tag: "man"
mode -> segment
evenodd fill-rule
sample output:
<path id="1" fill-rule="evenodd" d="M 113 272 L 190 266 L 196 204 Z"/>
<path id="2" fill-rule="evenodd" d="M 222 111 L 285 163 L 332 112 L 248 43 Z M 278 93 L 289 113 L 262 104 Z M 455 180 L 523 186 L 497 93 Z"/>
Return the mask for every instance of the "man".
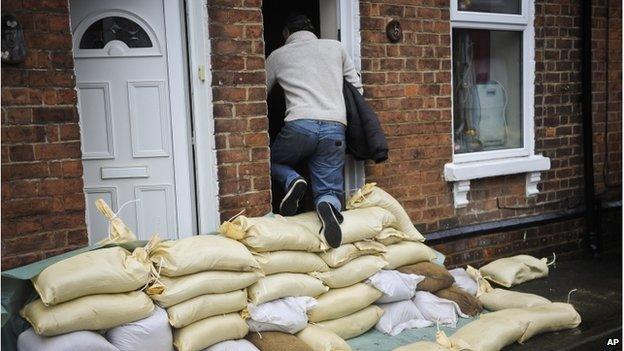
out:
<path id="1" fill-rule="evenodd" d="M 286 104 L 285 124 L 272 145 L 271 152 L 271 168 L 273 180 L 285 189 L 286 194 L 280 204 L 279 212 L 283 215 L 290 216 L 295 214 L 308 185 L 305 179 L 294 170 L 295 165 L 307 159 L 316 210 L 322 224 L 321 230 L 328 244 L 333 247 L 340 246 L 342 239 L 340 224 L 342 220 L 342 199 L 344 195 L 344 184 L 343 171 L 346 150 L 345 131 L 347 120 L 344 100 L 342 91 L 344 78 L 361 92 L 362 85 L 353 63 L 346 51 L 338 41 L 317 38 L 310 20 L 302 14 L 288 16 L 283 31 L 285 45 L 276 50 L 266 60 L 267 78 L 267 87 L 269 91 L 277 82 L 284 89 Z"/>

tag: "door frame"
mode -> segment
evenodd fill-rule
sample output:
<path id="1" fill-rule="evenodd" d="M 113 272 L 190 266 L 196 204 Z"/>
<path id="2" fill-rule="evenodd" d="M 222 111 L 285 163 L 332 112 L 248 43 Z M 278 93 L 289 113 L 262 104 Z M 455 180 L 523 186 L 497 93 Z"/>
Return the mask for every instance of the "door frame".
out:
<path id="1" fill-rule="evenodd" d="M 207 0 L 180 0 L 185 6 L 187 44 L 188 52 L 188 74 L 191 92 L 190 97 L 192 132 L 191 143 L 193 148 L 195 163 L 196 206 L 197 210 L 198 233 L 207 233 L 215 231 L 220 226 L 219 199 L 219 191 L 212 96 L 211 59 L 211 51 L 208 25 Z"/>

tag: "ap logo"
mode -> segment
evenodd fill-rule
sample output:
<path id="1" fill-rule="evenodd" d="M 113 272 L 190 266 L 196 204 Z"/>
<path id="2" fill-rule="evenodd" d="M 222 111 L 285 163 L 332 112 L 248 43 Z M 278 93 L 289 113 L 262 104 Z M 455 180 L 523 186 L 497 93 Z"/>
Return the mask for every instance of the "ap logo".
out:
<path id="1" fill-rule="evenodd" d="M 617 338 L 609 338 L 607 341 L 607 345 L 610 346 L 615 346 L 619 344 L 619 339 Z"/>

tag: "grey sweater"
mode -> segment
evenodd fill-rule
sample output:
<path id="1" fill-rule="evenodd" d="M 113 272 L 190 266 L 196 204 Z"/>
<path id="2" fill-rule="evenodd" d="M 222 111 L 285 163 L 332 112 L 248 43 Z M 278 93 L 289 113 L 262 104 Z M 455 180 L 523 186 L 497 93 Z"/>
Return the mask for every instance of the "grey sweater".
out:
<path id="1" fill-rule="evenodd" d="M 272 52 L 266 61 L 267 77 L 267 87 L 269 92 L 277 82 L 281 85 L 285 93 L 286 107 L 286 121 L 301 119 L 310 119 L 336 121 L 346 125 L 346 111 L 342 92 L 343 82 L 343 77 L 361 92 L 362 84 L 352 61 L 339 41 L 323 39 L 319 39 L 310 31 L 297 31 L 289 36 L 284 46 Z"/>

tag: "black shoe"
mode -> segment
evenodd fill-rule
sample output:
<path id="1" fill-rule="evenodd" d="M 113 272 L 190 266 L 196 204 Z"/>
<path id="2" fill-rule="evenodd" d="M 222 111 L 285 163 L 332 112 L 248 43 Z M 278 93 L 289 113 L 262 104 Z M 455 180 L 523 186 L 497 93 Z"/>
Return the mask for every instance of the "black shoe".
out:
<path id="1" fill-rule="evenodd" d="M 342 237 L 342 233 L 339 221 L 336 215 L 335 211 L 333 207 L 330 203 L 326 202 L 320 202 L 317 206 L 317 214 L 322 224 L 321 231 L 325 238 L 327 243 L 333 248 L 337 248 L 341 245 Z"/>
<path id="2" fill-rule="evenodd" d="M 307 183 L 302 177 L 293 181 L 290 186 L 286 194 L 280 204 L 279 212 L 284 216 L 291 216 L 295 215 L 298 209 L 299 202 L 304 195 L 307 188 Z"/>

